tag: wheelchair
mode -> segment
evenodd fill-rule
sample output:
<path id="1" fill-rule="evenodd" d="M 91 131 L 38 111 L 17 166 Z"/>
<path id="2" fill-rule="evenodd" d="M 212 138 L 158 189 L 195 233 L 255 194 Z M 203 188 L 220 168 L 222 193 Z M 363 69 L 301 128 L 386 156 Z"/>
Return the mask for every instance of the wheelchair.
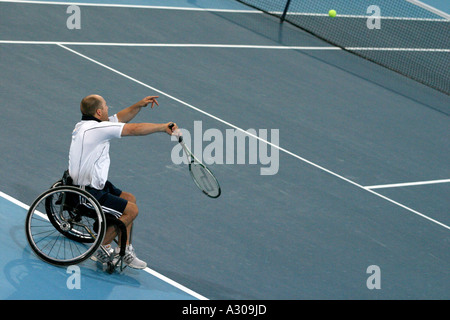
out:
<path id="1" fill-rule="evenodd" d="M 100 204 L 91 194 L 79 187 L 74 185 L 66 169 L 62 178 L 56 182 L 46 191 L 37 197 L 28 210 L 25 226 L 28 243 L 36 255 L 45 262 L 58 266 L 68 266 L 78 264 L 88 259 L 99 249 L 104 250 L 110 257 L 109 261 L 105 264 L 98 263 L 105 272 L 112 273 L 117 270 L 121 272 L 126 266 L 123 261 L 127 237 L 127 232 L 125 224 L 114 217 L 105 215 Z M 102 245 L 107 227 L 115 226 L 120 241 L 120 250 L 118 258 L 106 251 Z M 117 236 L 114 242 L 119 243 Z"/>

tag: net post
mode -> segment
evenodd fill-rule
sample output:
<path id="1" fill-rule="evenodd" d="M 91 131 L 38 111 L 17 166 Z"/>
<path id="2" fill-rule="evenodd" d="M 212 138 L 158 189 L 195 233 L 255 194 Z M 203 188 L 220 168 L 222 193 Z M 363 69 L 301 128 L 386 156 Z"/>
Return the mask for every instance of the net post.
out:
<path id="1" fill-rule="evenodd" d="M 285 19 L 286 15 L 290 5 L 291 0 L 287 0 L 285 8 L 282 15 L 280 19 L 281 21 L 281 23 L 283 23 Z"/>

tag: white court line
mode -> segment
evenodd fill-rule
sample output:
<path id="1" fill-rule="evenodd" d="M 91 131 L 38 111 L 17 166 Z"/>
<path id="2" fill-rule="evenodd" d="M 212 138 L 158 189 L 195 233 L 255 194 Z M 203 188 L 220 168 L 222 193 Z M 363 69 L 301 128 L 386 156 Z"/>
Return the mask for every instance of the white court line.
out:
<path id="1" fill-rule="evenodd" d="M 29 209 L 29 206 L 22 202 L 0 191 L 0 197 L 1 197 L 24 209 L 27 210 Z"/>
<path id="2" fill-rule="evenodd" d="M 96 60 L 63 45 L 58 44 L 58 46 L 96 64 L 117 74 L 143 86 L 152 90 L 194 110 L 220 122 L 258 140 L 300 160 L 336 177 L 370 193 L 384 199 L 413 213 L 419 216 L 450 230 L 450 227 L 426 215 L 404 205 L 385 196 L 363 186 L 332 171 L 310 161 L 290 151 L 263 139 L 258 136 L 244 130 L 220 118 L 181 100 L 147 84 L 121 72 Z"/>
<path id="3" fill-rule="evenodd" d="M 389 51 L 406 52 L 404 51 L 411 52 L 450 52 L 450 49 L 429 48 L 398 48 L 378 47 L 345 47 L 346 50 L 353 51 Z"/>
<path id="4" fill-rule="evenodd" d="M 297 46 L 253 45 L 225 44 L 206 44 L 184 43 L 134 43 L 112 42 L 78 42 L 56 41 L 39 41 L 17 40 L 0 40 L 0 44 L 10 44 L 39 45 L 59 45 L 82 46 L 106 46 L 129 47 L 158 47 L 193 48 L 208 48 L 253 49 L 284 50 L 333 50 L 338 51 L 343 49 L 351 51 L 396 51 L 401 52 L 405 51 L 412 52 L 450 52 L 450 49 L 428 48 L 394 48 L 372 47 L 346 47 L 342 48 L 333 46 Z"/>
<path id="5" fill-rule="evenodd" d="M 262 14 L 263 12 L 255 9 L 251 10 L 229 9 L 200 8 L 190 7 L 184 7 L 162 6 L 143 5 L 121 4 L 90 3 L 74 2 L 62 2 L 40 1 L 33 1 L 11 0 L 0 0 L 0 2 L 15 3 L 35 4 L 58 5 L 68 6 L 72 5 L 81 6 L 100 7 L 119 8 L 134 8 L 145 9 L 168 10 L 195 11 L 212 12 L 219 12 L 242 13 L 253 13 Z"/>
<path id="6" fill-rule="evenodd" d="M 418 0 L 405 0 L 415 5 L 442 17 L 448 20 L 450 20 L 450 15 L 429 5 L 422 2 Z"/>
<path id="7" fill-rule="evenodd" d="M 186 293 L 200 300 L 210 300 L 205 297 L 182 285 L 176 282 L 161 274 L 156 271 L 146 267 L 144 271 L 169 284 Z M 24 209 L 28 211 L 30 206 L 29 206 L 24 203 L 1 191 L 0 192 L 0 197 L 1 197 Z M 46 219 L 47 219 L 46 215 L 42 214 L 43 213 L 38 212 L 39 215 Z"/>
<path id="8" fill-rule="evenodd" d="M 450 179 L 443 179 L 439 180 L 431 180 L 427 181 L 409 182 L 405 183 L 387 184 L 381 185 L 365 186 L 366 189 L 376 189 L 389 188 L 402 187 L 415 186 L 422 185 L 435 184 L 446 183 L 450 183 Z"/>
<path id="9" fill-rule="evenodd" d="M 111 46 L 134 47 L 165 47 L 188 48 L 221 48 L 244 49 L 262 49 L 285 50 L 342 50 L 341 48 L 332 46 L 280 46 L 258 45 L 244 45 L 222 44 L 207 44 L 177 43 L 136 43 L 102 42 L 76 42 L 54 41 L 33 41 L 11 40 L 0 40 L 0 44 L 9 44 L 42 45 L 59 45 L 82 46 Z"/>

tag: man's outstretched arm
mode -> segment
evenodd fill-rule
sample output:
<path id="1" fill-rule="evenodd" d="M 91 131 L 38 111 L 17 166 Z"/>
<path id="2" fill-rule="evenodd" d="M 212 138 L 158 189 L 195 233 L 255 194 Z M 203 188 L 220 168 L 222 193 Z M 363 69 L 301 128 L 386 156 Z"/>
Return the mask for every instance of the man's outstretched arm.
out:
<path id="1" fill-rule="evenodd" d="M 178 128 L 176 124 L 170 127 L 171 122 L 167 123 L 163 123 L 159 124 L 151 123 L 135 123 L 125 124 L 122 130 L 121 136 L 137 136 L 148 135 L 157 132 L 165 132 L 170 135 Z"/>
<path id="2" fill-rule="evenodd" d="M 151 108 L 153 108 L 154 104 L 159 105 L 157 101 L 158 96 L 148 96 L 133 105 L 118 112 L 117 115 L 119 122 L 127 123 L 130 121 L 138 114 L 142 107 L 146 107 L 147 105 L 151 103 Z"/>

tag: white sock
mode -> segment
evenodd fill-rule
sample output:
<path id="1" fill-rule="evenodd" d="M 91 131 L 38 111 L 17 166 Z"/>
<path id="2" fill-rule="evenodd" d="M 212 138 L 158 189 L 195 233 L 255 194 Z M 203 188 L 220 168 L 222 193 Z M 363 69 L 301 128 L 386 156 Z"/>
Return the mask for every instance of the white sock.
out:
<path id="1" fill-rule="evenodd" d="M 126 245 L 126 246 L 125 250 L 127 251 L 131 251 L 133 248 L 131 244 L 130 245 Z M 120 253 L 120 246 L 119 246 L 115 248 L 116 253 Z"/>

